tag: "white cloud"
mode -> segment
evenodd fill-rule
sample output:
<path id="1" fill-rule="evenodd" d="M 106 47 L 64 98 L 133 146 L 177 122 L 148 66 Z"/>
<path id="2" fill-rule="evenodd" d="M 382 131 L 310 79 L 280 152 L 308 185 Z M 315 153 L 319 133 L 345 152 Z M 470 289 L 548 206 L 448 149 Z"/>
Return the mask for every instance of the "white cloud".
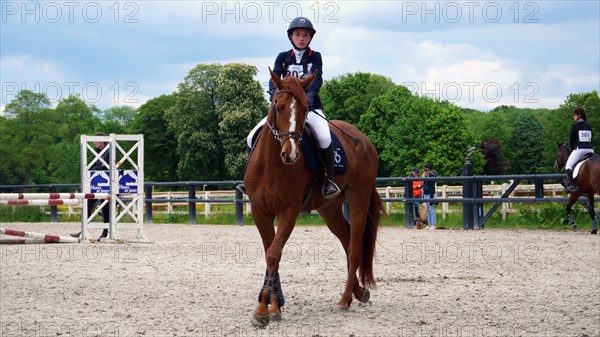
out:
<path id="1" fill-rule="evenodd" d="M 600 85 L 598 58 L 600 53 L 598 16 L 589 14 L 599 7 L 589 2 L 538 2 L 522 4 L 518 14 L 514 2 L 498 3 L 504 12 L 500 22 L 489 22 L 480 14 L 484 3 L 479 3 L 473 22 L 465 15 L 456 23 L 452 23 L 451 11 L 459 4 L 466 14 L 464 3 L 369 1 L 334 2 L 327 1 L 258 2 L 143 1 L 119 3 L 118 22 L 114 23 L 116 3 L 101 3 L 104 15 L 98 23 L 90 24 L 77 17 L 74 23 L 63 21 L 50 25 L 20 24 L 12 20 L 2 27 L 3 50 L 20 50 L 22 55 L 1 54 L 2 83 L 27 83 L 27 89 L 35 89 L 34 83 L 46 84 L 58 83 L 64 97 L 70 89 L 66 82 L 80 83 L 76 91 L 81 93 L 87 82 L 90 96 L 97 83 L 103 90 L 103 98 L 94 104 L 103 107 L 125 102 L 126 84 L 132 82 L 140 86 L 135 98 L 142 101 L 175 91 L 189 70 L 199 63 L 243 62 L 258 67 L 258 81 L 266 87 L 268 79 L 267 67 L 272 66 L 277 53 L 291 47 L 284 34 L 290 19 L 297 14 L 297 8 L 314 22 L 317 32 L 311 46 L 323 54 L 325 80 L 348 73 L 368 72 L 388 77 L 397 83 L 424 84 L 425 91 L 439 83 L 440 98 L 452 98 L 454 85 L 458 83 L 463 95 L 457 105 L 478 109 L 487 109 L 503 104 L 554 108 L 570 93 L 597 90 Z M 76 52 L 57 50 L 42 42 L 55 39 L 76 47 Z M 496 83 L 502 88 L 502 95 L 496 103 L 493 91 Z M 526 23 L 524 18 L 536 10 L 537 23 Z M 440 6 L 439 21 L 429 10 Z M 523 101 L 533 93 L 538 102 Z M 482 94 L 483 86 L 488 83 L 488 93 Z M 471 82 L 480 83 L 479 87 L 464 85 Z M 48 91 L 59 89 L 47 84 Z M 114 99 L 115 90 L 121 95 Z"/>
<path id="2" fill-rule="evenodd" d="M 49 94 L 57 94 L 57 88 L 64 85 L 60 67 L 49 61 L 43 60 L 27 55 L 20 55 L 16 56 L 3 56 L 0 59 L 0 72 L 2 75 L 0 82 L 2 95 L 1 102 L 5 104 L 12 100 L 18 92 L 25 89 L 37 92 L 46 92 Z"/>

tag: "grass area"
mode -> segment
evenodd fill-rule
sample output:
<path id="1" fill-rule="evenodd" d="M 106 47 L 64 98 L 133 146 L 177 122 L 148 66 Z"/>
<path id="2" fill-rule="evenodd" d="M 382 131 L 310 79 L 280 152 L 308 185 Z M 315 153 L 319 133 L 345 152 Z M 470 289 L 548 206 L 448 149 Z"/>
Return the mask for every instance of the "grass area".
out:
<path id="1" fill-rule="evenodd" d="M 541 205 L 524 204 L 513 206 L 519 209 L 519 213 L 508 214 L 505 221 L 500 214 L 496 213 L 485 223 L 485 228 L 489 228 L 563 230 L 570 230 L 564 204 L 549 203 Z M 50 222 L 50 216 L 47 208 L 44 210 L 38 207 L 20 207 L 0 206 L 0 223 L 15 222 Z M 199 205 L 196 218 L 196 224 L 221 224 L 230 225 L 236 223 L 233 205 L 221 205 L 212 208 L 212 212 L 230 212 L 226 214 L 213 214 L 206 218 L 203 212 L 203 206 Z M 438 212 L 438 228 L 457 229 L 463 228 L 463 219 L 462 214 L 449 214 L 444 218 Z M 153 214 L 153 223 L 188 223 L 188 214 Z M 580 230 L 591 230 L 591 220 L 588 214 L 579 206 L 573 210 L 576 221 L 579 225 Z M 315 226 L 324 225 L 322 218 L 316 214 L 300 215 L 297 221 L 297 225 L 306 226 Z M 404 216 L 403 211 L 382 218 L 382 226 L 404 226 Z M 58 222 L 77 222 L 81 221 L 80 215 L 67 216 L 59 213 Z M 243 221 L 244 225 L 253 225 L 252 216 L 245 215 Z M 59 212 L 65 212 L 66 210 L 59 206 Z M 185 207 L 175 211 L 188 211 Z M 95 221 L 103 221 L 98 216 Z"/>

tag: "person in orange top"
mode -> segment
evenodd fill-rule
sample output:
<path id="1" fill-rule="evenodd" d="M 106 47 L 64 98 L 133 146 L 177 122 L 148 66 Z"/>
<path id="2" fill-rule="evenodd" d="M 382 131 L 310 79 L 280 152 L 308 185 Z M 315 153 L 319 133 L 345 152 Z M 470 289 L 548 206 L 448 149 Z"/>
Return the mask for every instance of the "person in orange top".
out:
<path id="1" fill-rule="evenodd" d="M 416 198 L 422 198 L 423 194 L 422 188 L 423 184 L 423 180 L 416 180 L 412 182 L 413 197 Z M 420 206 L 418 202 L 413 203 L 414 208 L 415 218 L 415 224 L 419 217 L 419 206 Z M 411 172 L 410 176 L 413 177 L 419 177 L 419 169 L 416 167 L 414 167 Z"/>

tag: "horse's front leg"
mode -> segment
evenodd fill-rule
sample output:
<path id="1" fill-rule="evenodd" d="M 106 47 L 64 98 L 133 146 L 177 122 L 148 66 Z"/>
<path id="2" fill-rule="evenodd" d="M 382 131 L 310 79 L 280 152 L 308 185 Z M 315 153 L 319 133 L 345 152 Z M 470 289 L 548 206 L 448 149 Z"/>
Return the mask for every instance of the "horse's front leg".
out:
<path id="1" fill-rule="evenodd" d="M 254 325 L 264 327 L 269 323 L 269 300 L 271 296 L 271 282 L 268 269 L 267 270 L 262 288 L 259 291 L 258 302 L 259 302 L 252 316 L 252 321 Z M 255 223 L 261 237 L 264 249 L 266 254 L 273 241 L 275 236 L 275 232 L 273 224 L 274 216 L 259 213 L 258 211 L 254 211 L 253 216 Z M 253 210 L 255 209 L 253 205 Z"/>
<path id="2" fill-rule="evenodd" d="M 569 199 L 568 202 L 566 206 L 566 213 L 567 211 L 569 225 L 572 227 L 573 231 L 577 231 L 578 230 L 578 226 L 574 219 L 572 212 L 572 208 L 573 204 L 577 201 L 580 195 L 579 193 L 575 192 L 574 192 L 569 195 Z"/>
<path id="3" fill-rule="evenodd" d="M 253 316 L 253 323 L 258 326 L 264 327 L 272 320 L 281 320 L 281 308 L 285 302 L 278 271 L 284 246 L 290 236 L 294 226 L 296 217 L 292 215 L 288 216 L 278 216 L 277 224 L 277 231 L 274 236 L 265 252 L 265 256 L 267 267 L 263 284 L 258 297 L 259 303 Z"/>

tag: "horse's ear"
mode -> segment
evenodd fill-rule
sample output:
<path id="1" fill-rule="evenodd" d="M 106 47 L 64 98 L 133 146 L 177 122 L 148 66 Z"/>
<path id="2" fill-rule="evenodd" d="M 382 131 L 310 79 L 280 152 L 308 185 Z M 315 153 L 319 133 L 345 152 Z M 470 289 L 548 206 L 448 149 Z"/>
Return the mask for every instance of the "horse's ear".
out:
<path id="1" fill-rule="evenodd" d="M 306 91 L 307 91 L 315 79 L 317 75 L 317 71 L 315 71 L 309 76 L 301 81 L 301 85 L 305 92 Z"/>
<path id="2" fill-rule="evenodd" d="M 557 146 L 559 147 L 563 144 L 561 142 L 557 141 L 556 142 Z"/>
<path id="3" fill-rule="evenodd" d="M 269 71 L 271 78 L 275 86 L 275 87 L 279 89 L 283 87 L 283 82 L 281 78 L 271 70 L 270 66 L 269 69 Z"/>

